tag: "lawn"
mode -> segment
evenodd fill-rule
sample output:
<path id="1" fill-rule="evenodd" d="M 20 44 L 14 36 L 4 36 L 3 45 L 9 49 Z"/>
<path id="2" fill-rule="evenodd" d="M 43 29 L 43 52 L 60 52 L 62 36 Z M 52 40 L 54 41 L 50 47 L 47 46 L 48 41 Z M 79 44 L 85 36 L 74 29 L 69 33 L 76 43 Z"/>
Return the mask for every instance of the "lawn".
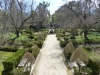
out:
<path id="1" fill-rule="evenodd" d="M 14 54 L 14 52 L 8 52 L 0 51 L 0 75 L 3 75 L 1 73 L 3 69 L 2 61 L 3 61 Z"/>
<path id="2" fill-rule="evenodd" d="M 88 38 L 91 43 L 98 43 L 99 45 L 100 41 L 100 33 L 96 32 L 89 32 L 88 37 Z M 84 44 L 84 40 L 85 40 L 83 35 L 79 36 L 75 36 L 76 40 L 76 42 L 80 44 Z"/>

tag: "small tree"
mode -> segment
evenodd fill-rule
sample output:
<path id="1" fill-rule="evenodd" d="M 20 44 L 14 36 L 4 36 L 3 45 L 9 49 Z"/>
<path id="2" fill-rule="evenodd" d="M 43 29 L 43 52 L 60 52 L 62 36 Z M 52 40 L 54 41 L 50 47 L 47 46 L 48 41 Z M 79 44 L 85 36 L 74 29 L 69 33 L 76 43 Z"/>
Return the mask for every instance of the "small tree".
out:
<path id="1" fill-rule="evenodd" d="M 72 43 L 73 42 L 69 42 L 64 49 L 64 53 L 65 53 L 68 59 L 70 59 L 71 56 L 74 51 L 74 47 Z"/>
<path id="2" fill-rule="evenodd" d="M 88 57 L 86 53 L 83 49 L 82 47 L 78 47 L 74 52 L 71 57 L 70 60 L 72 62 L 76 62 L 79 68 L 79 73 L 81 69 L 80 66 L 81 68 L 81 61 L 85 64 L 89 63 L 88 62 Z"/>
<path id="3" fill-rule="evenodd" d="M 19 34 L 21 30 L 22 30 L 25 25 L 26 22 L 28 22 L 26 21 L 30 19 L 33 14 L 31 13 L 33 9 L 34 5 L 34 0 L 31 0 L 31 3 L 29 4 L 25 1 L 27 0 L 0 0 L 0 6 L 3 12 L 4 12 L 3 17 L 3 21 L 4 19 L 3 24 L 7 24 L 8 20 L 10 24 L 9 25 L 11 24 L 14 28 L 11 28 L 15 30 L 16 36 L 17 37 L 19 37 Z"/>

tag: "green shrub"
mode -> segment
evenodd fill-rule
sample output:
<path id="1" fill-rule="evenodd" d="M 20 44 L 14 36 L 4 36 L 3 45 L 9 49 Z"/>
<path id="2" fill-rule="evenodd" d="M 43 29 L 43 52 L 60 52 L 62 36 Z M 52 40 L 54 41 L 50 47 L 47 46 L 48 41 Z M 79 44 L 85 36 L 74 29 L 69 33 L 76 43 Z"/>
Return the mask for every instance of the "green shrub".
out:
<path id="1" fill-rule="evenodd" d="M 34 35 L 30 35 L 28 36 L 30 39 L 34 39 Z"/>
<path id="2" fill-rule="evenodd" d="M 67 43 L 65 42 L 67 41 L 61 40 L 60 39 L 60 43 L 61 47 L 65 47 Z"/>
<path id="3" fill-rule="evenodd" d="M 33 47 L 32 46 L 34 43 L 34 41 L 30 41 L 23 43 L 23 44 L 25 48 L 29 47 Z"/>
<path id="4" fill-rule="evenodd" d="M 3 63 L 4 71 L 10 71 L 15 67 L 17 67 L 22 57 L 25 52 L 24 50 L 18 50 L 14 55 L 8 58 L 4 61 L 1 63 Z"/>
<path id="5" fill-rule="evenodd" d="M 34 42 L 39 48 L 42 48 L 43 42 L 42 40 L 39 40 Z"/>
<path id="6" fill-rule="evenodd" d="M 11 71 L 7 71 L 3 70 L 2 73 L 2 75 L 14 75 L 9 72 Z"/>
<path id="7" fill-rule="evenodd" d="M 43 34 L 41 33 L 40 33 L 36 35 L 37 39 L 37 41 L 40 40 L 44 40 L 45 39 Z"/>
<path id="8" fill-rule="evenodd" d="M 85 46 L 84 48 L 89 51 L 92 51 L 92 46 Z"/>
<path id="9" fill-rule="evenodd" d="M 35 58 L 38 56 L 40 49 L 35 43 L 32 47 L 27 49 L 30 53 L 32 53 Z"/>
<path id="10" fill-rule="evenodd" d="M 3 46 L 5 47 L 0 47 L 0 51 L 5 51 L 16 52 L 17 51 L 17 47 L 11 46 L 5 46 L 7 47 Z"/>
<path id="11" fill-rule="evenodd" d="M 71 36 L 70 39 L 75 39 L 75 36 Z"/>
<path id="12" fill-rule="evenodd" d="M 100 62 L 94 61 L 90 59 L 89 60 L 88 65 L 86 65 L 94 70 L 99 70 L 100 66 L 100 64 L 99 66 Z"/>
<path id="13" fill-rule="evenodd" d="M 64 36 L 64 40 L 67 41 L 69 40 L 68 36 Z"/>
<path id="14" fill-rule="evenodd" d="M 40 49 L 37 45 L 34 45 L 32 49 L 31 48 L 32 52 L 32 53 L 35 58 L 38 56 Z"/>

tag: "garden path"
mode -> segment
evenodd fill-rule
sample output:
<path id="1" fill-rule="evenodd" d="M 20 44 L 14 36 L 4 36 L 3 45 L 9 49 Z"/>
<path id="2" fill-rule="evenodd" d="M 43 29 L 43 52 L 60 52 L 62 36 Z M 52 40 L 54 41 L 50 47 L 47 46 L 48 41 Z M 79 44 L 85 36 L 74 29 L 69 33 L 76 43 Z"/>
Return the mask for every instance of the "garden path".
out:
<path id="1" fill-rule="evenodd" d="M 40 51 L 40 52 L 37 58 L 35 63 L 34 68 L 31 75 L 70 75 L 67 73 L 67 69 L 64 63 L 63 53 L 63 49 L 60 47 L 59 42 L 57 39 L 55 34 L 50 34 L 52 35 L 47 35 L 47 37 L 45 41 L 44 40 L 44 44 L 41 50 Z"/>

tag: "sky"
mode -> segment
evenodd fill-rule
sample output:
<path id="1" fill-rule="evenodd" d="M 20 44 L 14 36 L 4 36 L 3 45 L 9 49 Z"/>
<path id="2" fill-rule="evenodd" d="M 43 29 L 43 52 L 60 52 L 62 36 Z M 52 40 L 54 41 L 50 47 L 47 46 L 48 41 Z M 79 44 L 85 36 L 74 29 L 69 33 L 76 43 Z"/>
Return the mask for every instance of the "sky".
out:
<path id="1" fill-rule="evenodd" d="M 58 8 L 66 3 L 66 0 L 35 0 L 36 2 L 37 3 L 45 1 L 45 2 L 49 2 L 50 4 L 50 6 L 48 8 L 50 11 L 51 16 Z M 73 1 L 71 0 L 67 0 L 67 2 L 69 1 Z"/>

